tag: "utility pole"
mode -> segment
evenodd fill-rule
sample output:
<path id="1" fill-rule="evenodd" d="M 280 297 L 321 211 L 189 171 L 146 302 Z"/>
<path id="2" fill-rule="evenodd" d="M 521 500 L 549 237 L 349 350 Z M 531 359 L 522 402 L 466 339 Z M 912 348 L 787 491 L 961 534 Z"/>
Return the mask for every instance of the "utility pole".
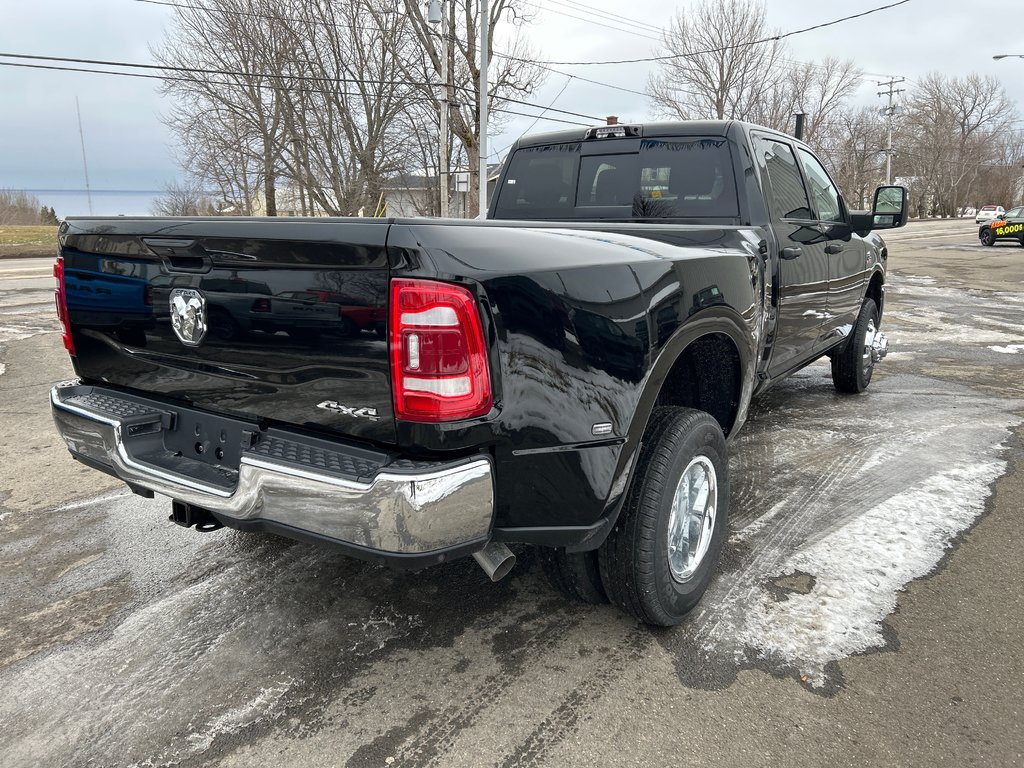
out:
<path id="1" fill-rule="evenodd" d="M 449 216 L 449 168 L 448 141 L 449 103 L 448 71 L 449 45 L 447 16 L 443 0 L 431 0 L 428 7 L 428 22 L 435 25 L 439 31 L 439 41 L 441 45 L 441 64 L 442 96 L 440 106 L 440 158 L 439 163 L 440 217 Z"/>
<path id="2" fill-rule="evenodd" d="M 487 208 L 487 162 L 488 84 L 488 57 L 489 19 L 488 0 L 480 0 L 480 21 L 479 25 L 480 35 L 480 59 L 479 146 L 479 218 L 486 218 Z"/>
<path id="3" fill-rule="evenodd" d="M 894 104 L 894 95 L 904 92 L 904 89 L 895 89 L 896 85 L 905 81 L 905 77 L 881 82 L 876 81 L 877 86 L 885 87 L 889 90 L 877 92 L 879 97 L 888 96 L 888 105 L 882 108 L 882 112 L 887 116 L 888 132 L 887 148 L 883 151 L 886 155 L 886 185 L 891 184 L 892 180 L 891 172 L 892 158 L 894 153 L 892 145 L 893 123 L 894 115 L 897 108 Z"/>

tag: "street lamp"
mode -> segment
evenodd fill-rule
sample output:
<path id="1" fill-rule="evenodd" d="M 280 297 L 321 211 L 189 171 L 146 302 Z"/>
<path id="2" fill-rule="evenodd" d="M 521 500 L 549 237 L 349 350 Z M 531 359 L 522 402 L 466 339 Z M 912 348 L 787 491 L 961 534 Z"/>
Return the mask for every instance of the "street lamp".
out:
<path id="1" fill-rule="evenodd" d="M 1024 58 L 1024 54 L 1001 54 L 997 55 L 992 55 L 993 60 L 1000 60 L 1006 58 Z"/>

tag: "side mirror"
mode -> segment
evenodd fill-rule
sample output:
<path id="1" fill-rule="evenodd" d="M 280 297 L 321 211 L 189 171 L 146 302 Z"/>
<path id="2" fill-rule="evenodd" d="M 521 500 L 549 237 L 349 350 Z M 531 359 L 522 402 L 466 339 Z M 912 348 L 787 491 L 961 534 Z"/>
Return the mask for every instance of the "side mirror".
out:
<path id="1" fill-rule="evenodd" d="M 876 189 L 872 210 L 873 220 L 871 229 L 886 229 L 902 227 L 907 223 L 909 213 L 908 192 L 906 188 L 901 186 L 881 186 Z"/>

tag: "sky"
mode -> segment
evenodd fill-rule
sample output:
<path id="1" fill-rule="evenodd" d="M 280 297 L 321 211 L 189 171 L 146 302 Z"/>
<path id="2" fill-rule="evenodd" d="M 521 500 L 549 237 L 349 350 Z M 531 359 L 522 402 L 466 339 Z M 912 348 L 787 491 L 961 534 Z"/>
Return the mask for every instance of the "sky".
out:
<path id="1" fill-rule="evenodd" d="M 169 99 L 159 95 L 159 81 L 79 73 L 35 70 L 0 66 L 0 93 L 5 101 L 0 120 L 0 189 L 83 189 L 82 155 L 75 110 L 79 99 L 91 186 L 95 190 L 159 190 L 183 175 L 175 159 L 175 140 L 159 119 L 173 107 Z M 834 26 L 788 37 L 790 57 L 805 62 L 829 57 L 852 58 L 869 76 L 859 95 L 860 103 L 881 105 L 875 81 L 894 75 L 912 81 L 933 70 L 950 75 L 980 74 L 997 76 L 1024 115 L 1024 58 L 993 61 L 993 54 L 1024 54 L 1024 25 L 994 22 L 963 0 L 911 0 L 898 7 Z M 0 52 L 151 63 L 149 46 L 160 42 L 173 10 L 137 0 L 36 0 L 28 2 L 3 1 Z M 690 7 L 693 2 L 653 2 L 642 6 L 620 0 L 527 0 L 536 16 L 525 30 L 539 61 L 578 61 L 636 58 L 657 54 L 658 43 L 647 28 L 599 15 L 597 11 L 633 19 L 635 24 L 663 27 L 678 9 Z M 658 117 L 646 97 L 567 78 L 570 74 L 643 92 L 652 63 L 602 66 L 551 65 L 565 75 L 552 72 L 529 101 L 591 116 L 618 115 L 624 121 L 638 122 Z M 768 25 L 787 32 L 884 5 L 894 0 L 849 0 L 840 4 L 806 0 L 767 0 Z M 513 117 L 491 141 L 490 151 L 501 151 L 525 131 L 552 130 L 564 125 Z M 0 56 L 0 62 L 18 61 Z"/>

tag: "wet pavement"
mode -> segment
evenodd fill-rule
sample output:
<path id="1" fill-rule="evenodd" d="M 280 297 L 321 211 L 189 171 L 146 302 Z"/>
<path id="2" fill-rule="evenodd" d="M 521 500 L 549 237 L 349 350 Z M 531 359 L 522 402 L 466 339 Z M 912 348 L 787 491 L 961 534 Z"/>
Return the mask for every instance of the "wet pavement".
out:
<path id="1" fill-rule="evenodd" d="M 31 263 L 0 275 L 0 549 L 0 766 L 310 765 L 1010 765 L 1024 762 L 1021 542 L 1024 327 L 1024 249 L 978 247 L 973 224 L 915 224 L 890 237 L 891 275 L 883 324 L 892 348 L 864 396 L 837 395 L 824 362 L 809 367 L 756 400 L 747 425 L 732 447 L 732 533 L 716 580 L 696 612 L 678 629 L 653 631 L 608 608 L 568 605 L 546 584 L 529 548 L 509 578 L 492 585 L 471 559 L 409 575 L 282 539 L 227 531 L 199 534 L 167 523 L 167 499 L 144 500 L 70 461 L 50 426 L 45 390 L 70 373 L 51 312 L 51 285 Z"/>

